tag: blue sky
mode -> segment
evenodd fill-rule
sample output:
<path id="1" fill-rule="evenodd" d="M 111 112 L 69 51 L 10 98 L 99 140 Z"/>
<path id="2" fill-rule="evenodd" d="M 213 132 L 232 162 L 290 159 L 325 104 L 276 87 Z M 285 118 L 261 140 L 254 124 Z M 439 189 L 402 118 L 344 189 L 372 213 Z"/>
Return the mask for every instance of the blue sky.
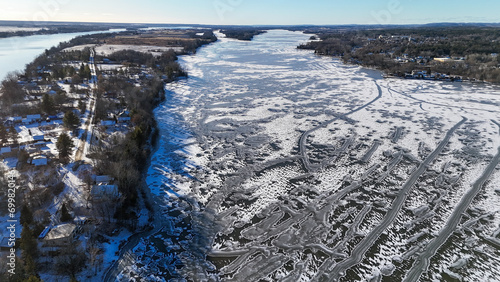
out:
<path id="1" fill-rule="evenodd" d="M 127 22 L 146 23 L 183 23 L 216 24 L 259 24 L 263 25 L 326 24 L 406 24 L 440 22 L 500 22 L 500 0 L 455 1 L 445 0 L 436 1 L 422 0 L 345 0 L 341 1 L 329 0 L 178 0 L 87 0 L 83 1 L 71 0 L 15 0 L 0 4 L 0 20 L 53 21 Z"/>

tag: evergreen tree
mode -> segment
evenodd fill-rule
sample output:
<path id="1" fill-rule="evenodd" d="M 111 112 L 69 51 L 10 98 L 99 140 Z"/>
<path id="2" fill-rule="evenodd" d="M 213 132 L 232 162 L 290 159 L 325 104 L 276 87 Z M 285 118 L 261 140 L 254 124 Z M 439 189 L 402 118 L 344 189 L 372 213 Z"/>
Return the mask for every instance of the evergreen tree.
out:
<path id="1" fill-rule="evenodd" d="M 66 133 L 62 133 L 58 138 L 57 143 L 56 141 L 56 146 L 59 152 L 59 159 L 63 161 L 67 159 L 69 156 L 69 154 L 74 145 L 72 140 L 71 139 Z"/>
<path id="2" fill-rule="evenodd" d="M 15 145 L 19 144 L 18 143 L 18 140 L 19 136 L 17 131 L 15 130 L 14 126 L 10 126 L 9 129 L 8 134 L 8 138 L 11 139 L 12 143 Z"/>
<path id="3" fill-rule="evenodd" d="M 30 209 L 27 205 L 23 205 L 21 211 L 20 222 L 23 226 L 27 226 L 33 223 L 33 217 L 32 213 Z"/>
<path id="4" fill-rule="evenodd" d="M 85 267 L 86 263 L 86 256 L 84 250 L 80 249 L 74 244 L 72 244 L 60 249 L 60 254 L 54 261 L 56 269 L 60 274 L 65 274 L 73 278 Z"/>
<path id="5" fill-rule="evenodd" d="M 41 106 L 41 110 L 46 113 L 49 114 L 53 114 L 54 110 L 54 102 L 52 98 L 47 94 L 44 94 L 42 98 Z"/>
<path id="6" fill-rule="evenodd" d="M 79 70 L 79 75 L 81 78 L 85 78 L 85 67 L 83 63 L 82 63 Z"/>
<path id="7" fill-rule="evenodd" d="M 29 255 L 33 259 L 37 257 L 38 253 L 37 246 L 37 242 L 31 230 L 27 224 L 25 227 L 24 225 L 21 233 L 20 246 L 20 247 L 22 251 L 22 257 L 26 259 Z"/>
<path id="8" fill-rule="evenodd" d="M 43 280 L 42 280 L 38 277 L 34 275 L 32 275 L 30 276 L 22 282 L 43 282 Z"/>
<path id="9" fill-rule="evenodd" d="M 67 103 L 69 99 L 66 92 L 64 91 L 57 91 L 57 93 L 55 94 L 53 99 L 54 105 L 60 109 Z"/>
<path id="10" fill-rule="evenodd" d="M 71 130 L 75 130 L 80 124 L 80 120 L 77 115 L 73 112 L 68 110 L 64 116 L 63 121 L 65 127 Z"/>
<path id="11" fill-rule="evenodd" d="M 61 216 L 60 218 L 62 222 L 68 222 L 73 220 L 73 219 L 68 210 L 65 203 L 62 205 L 61 212 Z"/>
<path id="12" fill-rule="evenodd" d="M 30 277 L 36 277 L 37 273 L 36 264 L 34 260 L 31 255 L 27 254 L 24 258 L 24 267 L 27 275 L 30 275 Z"/>
<path id="13" fill-rule="evenodd" d="M 87 104 L 86 104 L 84 100 L 79 100 L 78 104 L 78 108 L 83 115 L 85 113 Z"/>
<path id="14" fill-rule="evenodd" d="M 89 66 L 90 65 L 85 65 L 85 78 L 90 79 L 91 77 L 91 70 Z"/>
<path id="15" fill-rule="evenodd" d="M 4 123 L 0 123 L 0 144 L 3 144 L 7 142 L 7 138 L 8 136 L 7 131 L 4 125 L 2 124 Z"/>
<path id="16" fill-rule="evenodd" d="M 26 94 L 23 88 L 18 82 L 18 77 L 19 73 L 9 73 L 5 79 L 1 82 L 0 93 L 2 98 L 2 102 L 7 106 L 17 103 L 23 102 Z"/>
<path id="17" fill-rule="evenodd" d="M 89 65 L 84 65 L 83 63 L 80 67 L 79 74 L 80 77 L 84 79 L 90 79 L 91 77 L 91 71 Z"/>
<path id="18" fill-rule="evenodd" d="M 27 165 L 28 160 L 30 156 L 29 153 L 24 150 L 20 150 L 18 154 L 18 163 L 22 164 L 21 165 L 21 169 L 26 163 Z"/>

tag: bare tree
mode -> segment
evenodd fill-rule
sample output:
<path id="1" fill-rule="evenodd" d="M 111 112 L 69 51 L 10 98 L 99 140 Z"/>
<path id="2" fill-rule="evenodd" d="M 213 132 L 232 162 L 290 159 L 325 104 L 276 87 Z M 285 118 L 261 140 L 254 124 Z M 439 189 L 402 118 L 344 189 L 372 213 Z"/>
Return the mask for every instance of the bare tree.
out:
<path id="1" fill-rule="evenodd" d="M 95 275 L 97 274 L 98 268 L 102 263 L 103 257 L 102 259 L 102 255 L 103 251 L 102 250 L 98 245 L 96 242 L 89 244 L 88 248 L 87 249 L 89 264 L 93 268 L 94 274 Z"/>
<path id="2" fill-rule="evenodd" d="M 24 101 L 26 93 L 22 87 L 18 82 L 18 78 L 20 74 L 17 72 L 10 72 L 7 76 L 1 83 L 1 90 L 0 90 L 2 101 L 6 107 L 2 108 L 8 110 L 12 104 L 17 103 Z"/>
<path id="3" fill-rule="evenodd" d="M 56 259 L 55 264 L 57 271 L 61 274 L 65 274 L 73 278 L 85 267 L 86 257 L 84 251 L 75 244 L 71 244 L 60 250 L 61 252 Z"/>
<path id="4" fill-rule="evenodd" d="M 117 204 L 118 206 L 118 201 L 117 197 L 109 196 L 111 195 L 101 194 L 97 199 L 93 198 L 93 209 L 96 213 L 95 217 L 100 218 L 105 220 L 109 223 L 111 223 L 112 217 L 113 217 L 116 210 Z"/>

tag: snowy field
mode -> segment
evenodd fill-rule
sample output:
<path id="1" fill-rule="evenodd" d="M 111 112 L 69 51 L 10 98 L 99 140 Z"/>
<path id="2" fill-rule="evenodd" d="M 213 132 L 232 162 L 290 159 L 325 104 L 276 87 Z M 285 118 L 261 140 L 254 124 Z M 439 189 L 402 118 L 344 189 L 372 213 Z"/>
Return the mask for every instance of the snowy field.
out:
<path id="1" fill-rule="evenodd" d="M 440 281 L 454 279 L 466 281 L 500 281 L 498 248 L 500 244 L 500 165 L 500 88 L 491 85 L 392 79 L 383 79 L 379 72 L 346 65 L 330 58 L 318 57 L 307 51 L 299 51 L 294 47 L 309 39 L 308 35 L 284 31 L 270 31 L 249 43 L 223 38 L 218 42 L 202 49 L 195 55 L 182 57 L 181 62 L 191 77 L 168 86 L 167 101 L 155 111 L 161 131 L 159 147 L 153 157 L 147 181 L 152 192 L 163 201 L 164 216 L 169 219 L 162 231 L 145 240 L 134 249 L 134 259 L 122 268 L 121 278 L 124 282 L 131 277 L 163 280 L 175 278 L 202 281 L 379 281 L 417 281 Z"/>
<path id="2" fill-rule="evenodd" d="M 132 45 L 127 45 L 105 44 L 100 45 L 90 44 L 85 45 L 81 45 L 64 49 L 66 51 L 82 50 L 87 47 L 93 48 L 94 46 L 97 54 L 97 55 L 108 56 L 113 53 L 120 51 L 127 50 L 132 50 L 140 52 L 148 53 L 152 53 L 153 55 L 158 56 L 167 51 L 172 50 L 179 52 L 183 52 L 183 47 L 172 47 L 154 46 Z"/>
<path id="3" fill-rule="evenodd" d="M 20 27 L 4 26 L 0 26 L 0 32 L 10 32 L 27 31 L 38 31 L 42 29 L 43 28 L 34 28 Z"/>

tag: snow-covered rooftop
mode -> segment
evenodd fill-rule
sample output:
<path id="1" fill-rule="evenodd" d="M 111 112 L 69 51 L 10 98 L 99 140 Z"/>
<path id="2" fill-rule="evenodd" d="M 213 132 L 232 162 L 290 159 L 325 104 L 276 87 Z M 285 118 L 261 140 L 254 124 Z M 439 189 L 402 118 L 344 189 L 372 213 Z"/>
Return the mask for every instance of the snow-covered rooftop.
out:
<path id="1" fill-rule="evenodd" d="M 63 224 L 53 227 L 44 238 L 46 240 L 53 240 L 66 238 L 71 236 L 75 230 L 77 225 L 69 223 L 65 223 L 67 224 Z"/>

